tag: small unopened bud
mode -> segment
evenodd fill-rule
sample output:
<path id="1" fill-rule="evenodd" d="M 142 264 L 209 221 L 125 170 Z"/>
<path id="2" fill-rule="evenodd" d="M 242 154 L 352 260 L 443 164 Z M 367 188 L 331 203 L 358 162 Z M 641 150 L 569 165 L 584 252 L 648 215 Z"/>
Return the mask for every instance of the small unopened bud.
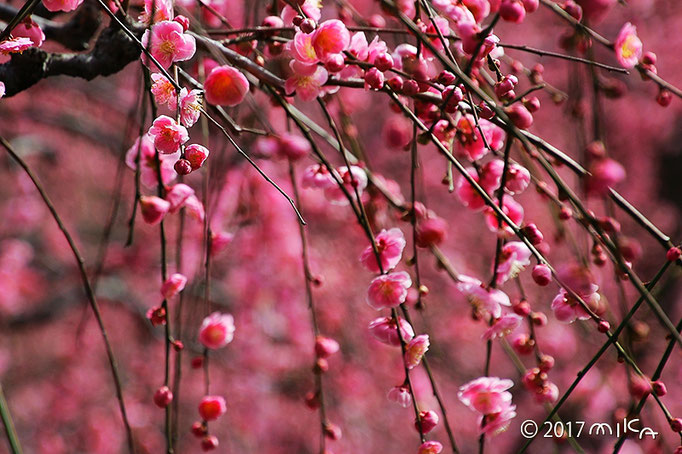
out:
<path id="1" fill-rule="evenodd" d="M 215 449 L 219 446 L 219 441 L 217 437 L 213 435 L 207 435 L 202 439 L 201 444 L 201 449 L 206 452 L 211 451 Z"/>
<path id="2" fill-rule="evenodd" d="M 670 421 L 670 425 L 671 429 L 675 432 L 681 432 L 682 430 L 682 418 L 672 418 Z"/>
<path id="3" fill-rule="evenodd" d="M 174 170 L 180 175 L 187 175 L 191 173 L 192 171 L 192 167 L 190 162 L 186 159 L 179 159 L 175 162 L 174 166 Z"/>
<path id="4" fill-rule="evenodd" d="M 666 258 L 668 261 L 673 262 L 679 259 L 682 255 L 682 250 L 677 247 L 673 247 L 668 250 L 666 254 Z"/>
<path id="5" fill-rule="evenodd" d="M 342 435 L 342 433 L 340 427 L 335 424 L 329 423 L 325 423 L 324 428 L 324 435 L 328 438 L 335 441 L 340 439 Z"/>
<path id="6" fill-rule="evenodd" d="M 315 351 L 316 355 L 320 358 L 327 358 L 339 351 L 339 345 L 337 341 L 328 337 L 322 336 L 317 336 L 315 343 Z"/>
<path id="7" fill-rule="evenodd" d="M 656 98 L 656 102 L 661 106 L 663 107 L 667 107 L 672 101 L 672 95 L 670 91 L 663 89 L 661 90 L 660 90 Z"/>
<path id="8" fill-rule="evenodd" d="M 531 223 L 522 228 L 522 232 L 528 239 L 533 245 L 537 245 L 543 242 L 544 237 L 539 228 L 533 223 Z"/>
<path id="9" fill-rule="evenodd" d="M 532 277 L 536 284 L 540 286 L 547 286 L 551 281 L 552 276 L 551 271 L 547 265 L 543 264 L 538 264 L 533 268 L 532 273 Z"/>
<path id="10" fill-rule="evenodd" d="M 560 210 L 558 215 L 559 219 L 565 221 L 571 219 L 573 213 L 571 209 L 569 207 L 563 206 Z"/>
<path id="11" fill-rule="evenodd" d="M 421 426 L 421 432 L 425 434 L 429 432 L 434 429 L 437 425 L 439 421 L 438 415 L 434 411 L 428 410 L 430 411 L 423 411 L 419 413 L 419 419 L 415 421 L 415 426 L 418 431 Z"/>
<path id="12" fill-rule="evenodd" d="M 521 301 L 513 306 L 513 310 L 516 314 L 521 316 L 524 317 L 529 315 L 531 311 L 531 307 L 527 300 L 521 300 Z"/>
<path id="13" fill-rule="evenodd" d="M 383 52 L 376 56 L 374 62 L 375 67 L 380 71 L 383 72 L 387 71 L 393 68 L 394 61 L 391 55 L 387 52 Z"/>
<path id="14" fill-rule="evenodd" d="M 164 408 L 168 406 L 173 400 L 173 395 L 171 391 L 168 386 L 162 386 L 154 392 L 153 400 L 155 404 L 160 408 Z"/>
<path id="15" fill-rule="evenodd" d="M 547 372 L 550 370 L 554 367 L 555 361 L 553 357 L 549 355 L 542 355 L 539 362 L 538 366 L 542 372 Z"/>
<path id="16" fill-rule="evenodd" d="M 197 421 L 192 424 L 191 431 L 191 433 L 198 438 L 202 438 L 203 437 L 207 434 L 207 430 L 208 430 L 205 423 L 201 421 Z"/>
<path id="17" fill-rule="evenodd" d="M 667 387 L 662 381 L 658 380 L 652 383 L 652 388 L 654 392 L 658 397 L 663 396 L 667 394 Z"/>
<path id="18" fill-rule="evenodd" d="M 530 315 L 532 321 L 534 325 L 541 327 L 547 325 L 548 321 L 547 317 L 544 313 L 540 312 L 532 312 Z"/>
<path id="19" fill-rule="evenodd" d="M 329 365 L 326 359 L 322 358 L 318 358 L 315 362 L 313 369 L 314 373 L 319 374 L 321 374 L 327 372 L 329 368 Z"/>
<path id="20" fill-rule="evenodd" d="M 317 28 L 317 24 L 316 23 L 313 19 L 308 18 L 304 20 L 300 23 L 300 28 L 303 33 L 309 34 L 313 32 Z"/>
<path id="21" fill-rule="evenodd" d="M 599 321 L 599 322 L 597 327 L 599 332 L 603 333 L 607 333 L 610 329 L 610 325 L 608 321 L 604 320 Z"/>

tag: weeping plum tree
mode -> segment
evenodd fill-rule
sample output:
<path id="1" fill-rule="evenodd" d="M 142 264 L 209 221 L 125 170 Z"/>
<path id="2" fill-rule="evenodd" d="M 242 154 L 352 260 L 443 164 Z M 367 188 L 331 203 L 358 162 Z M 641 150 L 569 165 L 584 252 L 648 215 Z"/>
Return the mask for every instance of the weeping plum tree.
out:
<path id="1" fill-rule="evenodd" d="M 506 452 L 682 453 L 679 200 L 665 201 L 658 192 L 679 193 L 679 181 L 661 181 L 656 164 L 680 113 L 679 33 L 682 10 L 672 1 L 560 0 L 148 0 L 29 0 L 1 4 L 0 69 L 0 143 L 4 149 L 0 234 L 0 414 L 8 441 L 2 452 L 76 453 L 161 452 L 415 452 L 420 454 Z"/>

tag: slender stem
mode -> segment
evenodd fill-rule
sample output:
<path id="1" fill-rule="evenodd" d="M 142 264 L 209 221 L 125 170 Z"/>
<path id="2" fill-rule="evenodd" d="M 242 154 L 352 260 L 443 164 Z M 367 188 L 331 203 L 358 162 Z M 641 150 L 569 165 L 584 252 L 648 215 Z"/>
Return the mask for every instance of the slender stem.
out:
<path id="1" fill-rule="evenodd" d="M 4 392 L 1 383 L 0 386 L 0 417 L 2 421 L 12 454 L 22 454 L 22 450 L 12 419 L 8 404 L 5 398 Z"/>
<path id="2" fill-rule="evenodd" d="M 301 252 L 304 281 L 307 304 L 311 315 L 311 322 L 315 341 L 320 332 L 314 301 L 311 281 L 313 278 L 310 268 L 308 247 L 308 242 L 305 231 L 305 227 L 298 222 L 299 234 L 301 241 Z M 326 450 L 326 442 L 325 429 L 328 423 L 325 404 L 322 372 L 315 371 L 316 398 L 319 403 L 320 417 L 320 425 L 321 431 L 319 453 L 324 454 Z M 295 169 L 293 164 L 290 160 L 289 165 L 289 174 L 293 190 L 295 203 L 300 207 L 302 206 L 298 189 Z"/>
<path id="3" fill-rule="evenodd" d="M 25 172 L 33 183 L 69 245 L 77 264 L 85 293 L 89 302 L 101 333 L 107 354 L 109 365 L 113 378 L 120 411 L 127 436 L 128 447 L 131 454 L 136 451 L 123 397 L 122 385 L 114 354 L 94 291 L 86 271 L 83 258 L 70 233 L 67 229 L 48 195 L 37 177 L 25 161 L 16 153 L 11 145 L 4 137 L 0 137 L 0 143 Z"/>
<path id="4" fill-rule="evenodd" d="M 598 67 L 612 72 L 616 72 L 626 74 L 630 74 L 626 69 L 613 66 L 597 62 L 593 60 L 583 58 L 569 55 L 562 54 L 550 51 L 539 49 L 524 45 L 518 45 L 502 43 L 498 43 L 497 45 L 504 48 L 517 50 L 543 56 L 547 56 L 585 64 Z"/>

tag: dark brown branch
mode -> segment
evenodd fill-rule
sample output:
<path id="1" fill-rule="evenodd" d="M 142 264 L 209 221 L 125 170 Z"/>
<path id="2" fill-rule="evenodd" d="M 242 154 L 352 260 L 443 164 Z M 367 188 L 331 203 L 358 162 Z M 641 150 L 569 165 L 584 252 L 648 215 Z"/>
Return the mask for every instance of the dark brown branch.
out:
<path id="1" fill-rule="evenodd" d="M 101 32 L 92 51 L 84 54 L 66 54 L 50 53 L 37 48 L 32 48 L 20 54 L 14 54 L 11 61 L 0 66 L 0 79 L 5 83 L 6 91 L 6 96 L 11 96 L 29 88 L 44 78 L 53 76 L 64 75 L 91 80 L 98 76 L 107 76 L 117 73 L 130 63 L 139 59 L 140 51 L 130 38 L 113 23 Z M 137 36 L 141 36 L 143 29 L 139 28 L 129 27 Z"/>
<path id="2" fill-rule="evenodd" d="M 32 19 L 43 31 L 47 40 L 51 40 L 59 43 L 68 49 L 77 51 L 85 50 L 89 48 L 89 42 L 93 37 L 101 25 L 101 18 L 97 8 L 93 5 L 86 2 L 75 13 L 68 22 L 60 23 L 34 15 L 33 14 Z M 19 12 L 15 8 L 7 4 L 0 4 L 0 20 L 9 21 Z"/>

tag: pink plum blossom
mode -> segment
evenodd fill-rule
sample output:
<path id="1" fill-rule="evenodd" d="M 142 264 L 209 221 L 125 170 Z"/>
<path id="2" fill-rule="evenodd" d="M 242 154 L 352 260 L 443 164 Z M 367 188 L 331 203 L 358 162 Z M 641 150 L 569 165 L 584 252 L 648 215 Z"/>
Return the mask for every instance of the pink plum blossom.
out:
<path id="1" fill-rule="evenodd" d="M 279 143 L 277 149 L 277 154 L 293 161 L 300 159 L 310 154 L 311 150 L 310 142 L 303 137 L 299 135 L 288 133 L 283 133 L 279 139 Z"/>
<path id="2" fill-rule="evenodd" d="M 295 92 L 302 101 L 310 101 L 316 98 L 322 92 L 322 87 L 328 78 L 328 73 L 326 69 L 320 66 L 314 65 L 307 65 L 292 59 L 290 64 L 293 74 L 285 81 L 285 89 L 288 96 Z"/>
<path id="3" fill-rule="evenodd" d="M 510 313 L 504 315 L 500 318 L 493 321 L 493 323 L 485 332 L 482 337 L 482 338 L 487 340 L 504 337 L 510 333 L 520 325 L 522 321 L 522 317 L 514 313 Z"/>
<path id="4" fill-rule="evenodd" d="M 608 195 L 609 189 L 625 179 L 626 175 L 625 168 L 619 163 L 613 159 L 605 158 L 597 161 L 590 166 L 590 175 L 587 181 L 587 189 L 590 194 L 601 196 Z"/>
<path id="5" fill-rule="evenodd" d="M 471 409 L 485 415 L 499 413 L 510 405 L 512 398 L 511 392 L 506 391 L 514 385 L 512 380 L 495 377 L 480 377 L 461 386 L 458 393 L 459 400 Z"/>
<path id="6" fill-rule="evenodd" d="M 32 42 L 35 47 L 40 47 L 45 39 L 45 34 L 37 23 L 31 19 L 27 18 L 19 24 L 12 30 L 12 34 L 15 38 L 18 37 L 22 37 L 29 38 Z"/>
<path id="7" fill-rule="evenodd" d="M 483 416 L 479 417 L 478 425 L 479 425 L 481 433 L 490 436 L 495 436 L 507 430 L 513 418 L 516 417 L 516 405 L 508 405 L 502 409 L 502 411 L 485 415 L 485 423 L 483 419 Z"/>
<path id="8" fill-rule="evenodd" d="M 510 194 L 518 194 L 524 191 L 530 183 L 530 172 L 524 167 L 515 163 L 510 163 L 507 173 L 505 188 Z"/>
<path id="9" fill-rule="evenodd" d="M 304 170 L 301 180 L 301 184 L 303 188 L 308 188 L 325 189 L 336 184 L 331 174 L 323 164 L 316 164 L 308 167 Z"/>
<path id="10" fill-rule="evenodd" d="M 174 21 L 166 20 L 155 24 L 149 29 L 145 31 L 141 41 L 145 48 L 148 48 L 150 53 L 164 69 L 169 69 L 172 64 L 176 62 L 188 60 L 194 56 L 196 49 L 196 41 L 194 37 L 185 33 L 182 25 Z M 144 53 L 141 60 L 149 67 L 155 68 L 155 65 L 151 63 Z"/>
<path id="11" fill-rule="evenodd" d="M 189 91 L 185 88 L 183 88 L 180 93 L 180 120 L 183 125 L 188 128 L 194 125 L 198 120 L 200 116 L 202 107 L 201 102 L 201 92 L 198 90 L 193 90 Z"/>
<path id="12" fill-rule="evenodd" d="M 320 336 L 318 335 L 315 340 L 315 351 L 316 355 L 320 358 L 327 358 L 339 351 L 340 347 L 338 342 L 331 338 L 324 336 Z"/>
<path id="13" fill-rule="evenodd" d="M 418 454 L 439 454 L 443 451 L 443 446 L 440 442 L 436 441 L 426 441 L 420 446 L 418 450 Z"/>
<path id="14" fill-rule="evenodd" d="M 378 310 L 386 308 L 396 307 L 405 301 L 407 294 L 407 289 L 413 284 L 408 273 L 403 271 L 379 276 L 371 281 L 367 294 L 367 303 L 373 308 Z"/>
<path id="15" fill-rule="evenodd" d="M 401 230 L 397 228 L 393 228 L 389 230 L 383 230 L 375 236 L 376 247 L 381 261 L 381 268 L 385 271 L 389 271 L 397 266 L 401 259 L 406 242 L 403 234 Z M 376 273 L 380 272 L 373 246 L 369 246 L 362 252 L 360 260 L 365 267 L 370 271 Z"/>
<path id="16" fill-rule="evenodd" d="M 14 53 L 21 53 L 25 50 L 30 48 L 34 46 L 32 39 L 25 37 L 17 37 L 4 40 L 5 41 L 0 42 L 0 55 L 8 55 Z"/>
<path id="17" fill-rule="evenodd" d="M 398 322 L 400 326 L 400 339 L 398 336 L 398 331 L 397 326 L 392 317 L 389 316 L 385 317 L 381 317 L 374 320 L 368 326 L 370 332 L 378 341 L 391 346 L 401 346 L 401 337 L 404 342 L 409 342 L 414 336 L 414 332 L 412 327 L 407 321 L 402 318 L 398 317 Z"/>
<path id="18" fill-rule="evenodd" d="M 6 90 L 6 88 L 4 82 L 0 82 L 0 98 L 4 97 Z"/>
<path id="19" fill-rule="evenodd" d="M 158 186 L 158 169 L 153 139 L 147 134 L 137 139 L 126 154 L 126 163 L 131 169 L 135 170 L 137 166 L 136 163 L 139 152 L 140 172 L 140 180 L 143 185 L 149 188 Z M 176 177 L 176 173 L 173 169 L 173 164 L 177 158 L 175 154 L 168 155 L 160 154 L 159 159 L 161 166 L 160 173 L 164 184 L 168 184 Z"/>
<path id="20" fill-rule="evenodd" d="M 204 82 L 205 98 L 208 103 L 215 105 L 235 106 L 241 103 L 249 89 L 249 83 L 245 76 L 238 70 L 230 66 L 225 65 L 213 68 Z"/>
<path id="21" fill-rule="evenodd" d="M 418 247 L 427 248 L 441 244 L 445 239 L 447 237 L 448 225 L 445 220 L 434 214 L 430 214 L 427 218 L 419 221 L 416 228 L 416 243 Z"/>
<path id="22" fill-rule="evenodd" d="M 429 410 L 427 411 L 421 411 L 419 414 L 419 421 L 415 420 L 415 426 L 419 432 L 421 427 L 421 432 L 425 434 L 430 432 L 437 426 L 439 422 L 439 416 L 435 411 Z"/>
<path id="23" fill-rule="evenodd" d="M 165 76 L 159 73 L 153 73 L 151 76 L 153 82 L 152 84 L 151 91 L 154 97 L 156 103 L 160 105 L 167 104 L 168 108 L 175 111 L 177 104 L 177 92 L 175 88 Z"/>
<path id="24" fill-rule="evenodd" d="M 590 315 L 583 307 L 580 302 L 570 295 L 566 290 L 562 288 L 552 302 L 551 307 L 554 312 L 555 317 L 560 321 L 566 323 L 571 323 L 577 319 L 582 320 L 590 319 Z M 601 297 L 598 291 L 598 286 L 592 283 L 589 292 L 578 292 L 578 296 L 583 300 L 593 312 L 601 299 Z"/>
<path id="25" fill-rule="evenodd" d="M 203 223 L 205 216 L 205 211 L 204 207 L 202 203 L 196 196 L 197 195 L 192 195 L 186 199 L 185 204 L 185 208 L 188 215 L 198 221 Z"/>
<path id="26" fill-rule="evenodd" d="M 455 188 L 455 192 L 463 205 L 475 211 L 482 210 L 486 205 L 485 201 L 464 176 L 460 176 L 457 181 Z M 482 183 L 477 172 L 474 168 L 468 168 L 466 170 L 473 180 L 481 185 Z"/>
<path id="27" fill-rule="evenodd" d="M 312 38 L 312 44 L 316 55 L 321 61 L 325 61 L 331 54 L 339 54 L 347 48 L 350 42 L 350 34 L 344 23 L 337 19 L 323 21 L 315 31 Z"/>
<path id="28" fill-rule="evenodd" d="M 619 33 L 614 46 L 617 60 L 625 68 L 633 68 L 638 62 L 642 55 L 642 43 L 637 34 L 635 26 L 628 22 L 629 23 L 624 24 Z"/>
<path id="29" fill-rule="evenodd" d="M 181 145 L 185 143 L 190 138 L 185 127 L 177 123 L 174 119 L 163 115 L 154 120 L 152 127 L 149 130 L 149 135 L 153 138 L 154 146 L 158 149 L 160 153 L 167 154 L 171 154 L 175 153 L 179 150 Z"/>
<path id="30" fill-rule="evenodd" d="M 317 21 L 321 18 L 321 13 L 320 9 L 321 5 L 319 0 L 305 0 L 302 2 L 297 2 L 297 4 L 301 4 L 301 9 L 305 14 L 305 16 L 314 20 Z M 280 16 L 285 24 L 291 25 L 293 20 L 298 14 L 296 10 L 287 4 L 283 8 Z"/>
<path id="31" fill-rule="evenodd" d="M 199 405 L 198 410 L 200 415 L 204 421 L 213 421 L 217 419 L 227 411 L 227 407 L 225 399 L 221 396 L 210 395 L 203 397 Z"/>
<path id="32" fill-rule="evenodd" d="M 218 254 L 224 250 L 233 242 L 234 236 L 232 233 L 220 231 L 216 232 L 212 231 L 211 234 L 211 247 L 210 252 L 213 257 Z"/>
<path id="33" fill-rule="evenodd" d="M 52 12 L 61 11 L 67 12 L 75 10 L 84 0 L 43 0 L 43 4 L 47 10 Z"/>
<path id="34" fill-rule="evenodd" d="M 498 289 L 488 287 L 479 280 L 470 276 L 460 275 L 460 281 L 457 285 L 458 290 L 464 294 L 469 302 L 478 310 L 484 310 L 491 314 L 494 318 L 499 318 L 502 314 L 502 310 L 501 306 L 512 306 L 509 298 L 504 292 Z"/>
<path id="35" fill-rule="evenodd" d="M 170 0 L 144 0 L 144 10 L 137 19 L 141 22 L 147 24 L 174 20 L 173 2 Z M 152 12 L 154 16 L 152 17 Z"/>
<path id="36" fill-rule="evenodd" d="M 497 283 L 501 284 L 509 280 L 514 278 L 530 264 L 531 251 L 523 242 L 517 241 L 505 243 L 501 251 L 500 262 L 497 268 Z"/>
<path id="37" fill-rule="evenodd" d="M 473 160 L 477 160 L 486 155 L 489 151 L 486 147 L 474 118 L 472 115 L 467 115 L 461 117 L 457 124 L 457 135 L 456 150 L 458 154 L 465 156 Z M 494 150 L 498 150 L 502 147 L 504 134 L 502 130 L 497 126 L 484 119 L 479 119 L 478 123 L 483 133 L 488 144 Z"/>
<path id="38" fill-rule="evenodd" d="M 199 330 L 199 340 L 207 349 L 217 349 L 225 346 L 233 340 L 235 329 L 234 320 L 231 314 L 223 314 L 219 312 L 214 312 L 203 320 Z"/>
<path id="39" fill-rule="evenodd" d="M 336 169 L 337 177 L 343 182 L 343 186 L 353 199 L 355 199 L 355 190 L 361 196 L 368 183 L 367 173 L 360 167 L 351 165 L 349 170 L 345 165 Z M 325 197 L 333 204 L 336 205 L 344 206 L 349 204 L 347 197 L 335 181 L 334 184 L 324 189 Z"/>
<path id="40" fill-rule="evenodd" d="M 202 167 L 202 166 L 208 157 L 210 151 L 205 147 L 198 144 L 190 144 L 185 149 L 185 157 L 190 163 L 192 170 L 196 170 Z"/>
<path id="41" fill-rule="evenodd" d="M 290 44 L 292 55 L 297 61 L 307 65 L 313 65 L 320 61 L 313 44 L 313 34 L 308 34 L 300 31 L 295 34 L 293 39 Z"/>
<path id="42" fill-rule="evenodd" d="M 169 202 L 156 196 L 141 196 L 139 202 L 142 216 L 145 222 L 152 225 L 157 224 L 163 220 L 164 216 L 168 213 L 170 206 Z"/>
<path id="43" fill-rule="evenodd" d="M 505 221 L 498 217 L 494 209 L 490 207 L 485 207 L 485 217 L 486 223 L 490 231 L 506 235 L 513 235 L 513 230 Z M 502 211 L 517 227 L 522 223 L 524 215 L 523 207 L 510 196 L 506 196 L 503 200 Z"/>
<path id="44" fill-rule="evenodd" d="M 406 367 L 412 369 L 419 365 L 424 355 L 428 350 L 430 345 L 429 336 L 425 334 L 414 337 L 406 346 L 404 358 Z"/>
<path id="45" fill-rule="evenodd" d="M 411 395 L 408 388 L 405 386 L 398 386 L 391 388 L 387 396 L 390 402 L 394 402 L 404 408 L 408 408 L 412 401 Z"/>
<path id="46" fill-rule="evenodd" d="M 165 198 L 170 204 L 169 212 L 176 213 L 185 203 L 187 199 L 191 196 L 195 194 L 195 192 L 192 188 L 187 185 L 182 183 L 179 183 L 172 186 L 167 192 Z"/>
<path id="47" fill-rule="evenodd" d="M 161 293 L 165 299 L 170 299 L 179 293 L 184 289 L 187 282 L 187 277 L 182 274 L 178 273 L 174 273 L 162 284 L 161 289 Z"/>

